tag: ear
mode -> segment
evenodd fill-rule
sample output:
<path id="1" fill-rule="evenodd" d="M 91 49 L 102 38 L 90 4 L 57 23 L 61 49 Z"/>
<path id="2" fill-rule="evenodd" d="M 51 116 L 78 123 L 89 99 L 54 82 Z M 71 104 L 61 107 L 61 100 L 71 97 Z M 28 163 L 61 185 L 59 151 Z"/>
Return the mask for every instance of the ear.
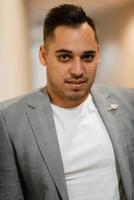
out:
<path id="1" fill-rule="evenodd" d="M 100 44 L 98 44 L 97 47 L 98 55 L 100 55 Z"/>
<path id="2" fill-rule="evenodd" d="M 45 66 L 46 64 L 46 50 L 44 46 L 43 45 L 40 47 L 39 54 L 39 58 L 42 65 Z"/>
<path id="3" fill-rule="evenodd" d="M 100 63 L 100 44 L 97 45 L 98 58 L 98 63 Z"/>

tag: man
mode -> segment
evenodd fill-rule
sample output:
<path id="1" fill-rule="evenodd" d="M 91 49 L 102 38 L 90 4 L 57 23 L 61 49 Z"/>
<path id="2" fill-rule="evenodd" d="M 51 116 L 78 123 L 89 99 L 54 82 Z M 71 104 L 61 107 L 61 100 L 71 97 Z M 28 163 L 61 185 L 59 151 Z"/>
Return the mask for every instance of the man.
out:
<path id="1" fill-rule="evenodd" d="M 57 200 L 61 199 L 66 200 L 117 200 L 121 199 L 134 200 L 134 195 L 134 109 L 133 91 L 124 89 L 116 90 L 112 88 L 93 85 L 99 60 L 99 42 L 95 26 L 93 20 L 87 16 L 81 7 L 73 5 L 68 5 L 64 4 L 50 10 L 44 22 L 44 43 L 40 49 L 40 57 L 41 63 L 47 68 L 47 87 L 22 97 L 1 104 L 0 121 L 0 200 Z"/>

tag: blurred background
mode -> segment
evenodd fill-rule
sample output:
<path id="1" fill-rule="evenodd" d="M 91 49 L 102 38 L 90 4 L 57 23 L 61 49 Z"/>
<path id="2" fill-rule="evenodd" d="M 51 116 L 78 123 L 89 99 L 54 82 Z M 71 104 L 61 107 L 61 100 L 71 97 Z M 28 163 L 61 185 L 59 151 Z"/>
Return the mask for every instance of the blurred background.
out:
<path id="1" fill-rule="evenodd" d="M 39 48 L 42 43 L 43 39 L 42 35 L 44 18 L 49 9 L 57 5 L 64 3 L 72 3 L 81 5 L 85 10 L 89 16 L 95 20 L 99 34 L 101 49 L 101 56 L 96 82 L 122 86 L 125 87 L 134 87 L 134 0 L 65 0 L 67 1 L 59 0 L 7 0 L 1 0 L 0 5 L 0 101 L 26 93 L 33 89 L 44 86 L 46 83 L 46 72 L 39 62 L 38 54 Z"/>

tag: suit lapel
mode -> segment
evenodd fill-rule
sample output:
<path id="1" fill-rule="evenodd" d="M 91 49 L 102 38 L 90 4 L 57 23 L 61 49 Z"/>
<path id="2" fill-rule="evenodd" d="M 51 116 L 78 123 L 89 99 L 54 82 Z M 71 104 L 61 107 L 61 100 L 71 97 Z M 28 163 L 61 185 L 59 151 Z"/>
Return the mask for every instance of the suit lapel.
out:
<path id="1" fill-rule="evenodd" d="M 129 119 L 126 118 L 123 122 L 124 113 L 122 112 L 123 108 L 117 100 L 109 94 L 108 93 L 102 94 L 103 93 L 98 91 L 93 87 L 91 94 L 92 93 L 93 100 L 96 105 L 104 123 L 107 130 L 109 134 L 113 147 L 115 153 L 115 157 L 119 168 L 122 180 L 127 197 L 127 199 L 132 199 L 133 188 L 132 179 L 129 168 L 129 164 L 128 151 L 127 146 L 129 142 L 128 137 L 129 128 L 128 127 Z M 111 104 L 115 104 L 119 106 L 118 109 L 112 110 L 113 109 L 110 110 L 108 109 Z"/>
<path id="2" fill-rule="evenodd" d="M 32 102 L 31 104 L 31 99 L 28 106 L 27 113 L 29 121 L 33 131 L 33 134 L 35 138 L 43 158 L 45 162 L 52 177 L 53 181 L 54 181 L 61 196 L 64 200 L 68 200 L 68 196 L 66 186 L 64 175 L 63 163 L 62 162 L 60 151 L 56 134 L 51 108 L 50 101 L 47 95 L 42 93 L 38 93 L 35 95 L 34 93 L 33 97 Z"/>

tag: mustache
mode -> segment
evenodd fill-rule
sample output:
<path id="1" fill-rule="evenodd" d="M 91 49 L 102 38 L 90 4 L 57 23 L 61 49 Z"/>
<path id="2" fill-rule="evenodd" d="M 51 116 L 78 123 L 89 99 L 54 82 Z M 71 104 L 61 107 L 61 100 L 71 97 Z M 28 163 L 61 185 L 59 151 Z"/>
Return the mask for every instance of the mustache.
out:
<path id="1" fill-rule="evenodd" d="M 66 78 L 64 82 L 64 83 L 73 84 L 80 84 L 88 81 L 88 78 L 84 77 L 82 78 L 78 78 L 80 79 L 74 78 Z"/>

